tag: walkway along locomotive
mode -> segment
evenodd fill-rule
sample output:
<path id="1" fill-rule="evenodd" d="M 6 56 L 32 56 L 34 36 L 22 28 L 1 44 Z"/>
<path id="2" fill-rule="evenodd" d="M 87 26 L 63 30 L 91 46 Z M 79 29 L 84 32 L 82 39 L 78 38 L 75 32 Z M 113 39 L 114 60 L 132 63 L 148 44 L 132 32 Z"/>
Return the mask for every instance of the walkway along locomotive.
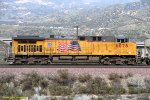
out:
<path id="1" fill-rule="evenodd" d="M 76 39 L 59 38 L 55 38 L 55 36 L 51 35 L 50 38 L 45 38 L 37 36 L 21 36 L 13 37 L 12 40 L 12 51 L 7 60 L 9 63 L 14 64 L 42 64 L 63 63 L 91 63 L 108 64 L 106 65 L 113 64 L 118 64 L 120 65 L 125 64 L 129 64 L 133 65 L 136 64 L 136 43 L 132 42 L 130 42 L 128 38 L 124 36 L 116 36 L 118 37 L 112 36 L 80 36 Z"/>

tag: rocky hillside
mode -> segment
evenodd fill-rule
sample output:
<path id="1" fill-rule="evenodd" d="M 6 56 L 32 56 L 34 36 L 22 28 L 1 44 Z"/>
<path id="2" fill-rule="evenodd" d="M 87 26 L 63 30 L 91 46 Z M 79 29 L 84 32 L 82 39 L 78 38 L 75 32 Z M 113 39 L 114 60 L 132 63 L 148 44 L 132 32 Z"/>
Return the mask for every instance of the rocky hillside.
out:
<path id="1" fill-rule="evenodd" d="M 86 6 L 85 2 L 82 2 L 83 5 L 81 5 L 76 8 L 70 5 L 71 9 L 66 8 L 69 6 L 62 6 L 58 9 L 56 5 L 57 4 L 59 3 L 53 2 L 55 5 L 55 8 L 54 5 L 50 7 L 44 5 L 50 4 L 51 6 L 50 2 L 45 4 L 39 1 L 40 5 L 35 4 L 35 2 L 33 2 L 35 6 L 33 7 L 30 5 L 26 3 L 22 3 L 18 1 L 17 0 L 15 5 L 4 2 L 0 4 L 1 11 L 3 10 L 0 23 L 1 23 L 0 27 L 0 35 L 3 36 L 7 34 L 7 38 L 8 37 L 18 34 L 36 34 L 40 35 L 49 36 L 49 34 L 55 34 L 59 35 L 62 34 L 66 34 L 73 35 L 70 33 L 75 33 L 75 31 L 70 31 L 74 26 L 78 25 L 80 28 L 80 34 L 83 35 L 115 35 L 122 34 L 127 35 L 133 39 L 135 41 L 139 41 L 139 37 L 140 37 L 140 41 L 144 40 L 145 37 L 148 32 L 149 34 L 150 28 L 150 11 L 149 0 L 141 0 L 141 2 L 138 1 L 138 0 L 134 0 L 138 2 L 135 2 L 123 4 L 119 4 L 111 5 L 105 8 L 97 5 L 92 2 L 87 2 L 91 5 L 90 6 Z M 18 6 L 17 3 L 18 3 L 23 6 L 22 7 Z M 66 4 L 68 4 L 67 0 L 65 0 Z M 12 9 L 12 6 L 14 10 L 10 10 L 8 9 Z M 38 9 L 38 7 L 40 8 L 42 9 Z M 78 2 L 74 2 L 77 3 L 78 5 Z M 65 29 L 67 28 L 68 30 Z"/>

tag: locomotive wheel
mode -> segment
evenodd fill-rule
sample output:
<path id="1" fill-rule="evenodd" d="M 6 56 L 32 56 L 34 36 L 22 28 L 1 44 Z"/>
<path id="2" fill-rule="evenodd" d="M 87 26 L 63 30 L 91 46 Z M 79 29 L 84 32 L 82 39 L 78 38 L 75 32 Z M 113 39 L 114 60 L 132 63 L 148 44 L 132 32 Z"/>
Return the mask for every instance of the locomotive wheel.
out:
<path id="1" fill-rule="evenodd" d="M 116 65 L 125 65 L 126 64 L 124 60 L 125 59 L 119 59 L 117 60 L 116 61 Z"/>
<path id="2" fill-rule="evenodd" d="M 14 63 L 15 64 L 19 65 L 22 64 L 21 59 L 20 57 L 16 57 Z"/>
<path id="3" fill-rule="evenodd" d="M 150 65 L 150 60 L 147 60 L 146 63 L 148 65 Z"/>
<path id="4" fill-rule="evenodd" d="M 136 63 L 135 64 L 135 59 L 133 58 L 129 58 L 128 61 L 128 63 L 126 64 L 131 65 L 135 65 Z"/>
<path id="5" fill-rule="evenodd" d="M 23 65 L 27 65 L 28 63 L 28 61 L 23 61 L 22 63 Z"/>
<path id="6" fill-rule="evenodd" d="M 19 60 L 16 60 L 14 63 L 14 64 L 21 65 L 23 63 Z"/>
<path id="7" fill-rule="evenodd" d="M 108 57 L 106 57 L 102 59 L 101 62 L 103 65 L 111 65 L 110 58 Z"/>
<path id="8" fill-rule="evenodd" d="M 43 58 L 41 62 L 42 65 L 47 65 L 48 63 L 48 59 L 47 58 Z"/>
<path id="9" fill-rule="evenodd" d="M 28 64 L 30 65 L 34 65 L 34 59 L 35 58 L 31 57 L 29 58 L 28 59 Z"/>

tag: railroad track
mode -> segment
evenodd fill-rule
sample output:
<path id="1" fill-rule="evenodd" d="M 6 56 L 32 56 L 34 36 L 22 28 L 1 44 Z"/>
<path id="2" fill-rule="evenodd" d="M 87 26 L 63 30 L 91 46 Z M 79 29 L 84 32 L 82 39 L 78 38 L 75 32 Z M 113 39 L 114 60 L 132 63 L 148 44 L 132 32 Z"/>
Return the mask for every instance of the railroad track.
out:
<path id="1" fill-rule="evenodd" d="M 22 73 L 32 73 L 33 71 L 43 74 L 48 75 L 55 74 L 59 71 L 57 70 L 68 70 L 69 73 L 76 75 L 83 74 L 87 73 L 94 76 L 99 76 L 101 77 L 106 76 L 112 73 L 115 73 L 126 75 L 130 73 L 132 75 L 137 75 L 138 77 L 141 76 L 148 76 L 149 78 L 150 74 L 150 66 L 143 66 L 145 65 L 141 66 L 108 66 L 92 65 L 63 65 L 65 64 L 61 65 L 2 65 L 1 63 L 0 68 L 0 73 L 12 73 L 18 76 L 22 75 Z"/>
<path id="2" fill-rule="evenodd" d="M 150 66 L 144 65 L 106 65 L 92 64 L 59 64 L 45 65 L 12 65 L 4 64 L 0 64 L 0 68 L 150 68 Z"/>

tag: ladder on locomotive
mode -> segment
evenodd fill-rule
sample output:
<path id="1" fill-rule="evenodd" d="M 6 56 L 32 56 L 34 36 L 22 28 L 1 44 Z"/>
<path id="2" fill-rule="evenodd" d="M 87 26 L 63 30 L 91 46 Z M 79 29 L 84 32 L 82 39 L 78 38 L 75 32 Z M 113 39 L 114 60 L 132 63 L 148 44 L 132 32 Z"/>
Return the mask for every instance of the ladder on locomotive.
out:
<path id="1" fill-rule="evenodd" d="M 141 60 L 142 52 L 140 48 L 137 52 L 137 57 L 136 57 L 138 65 L 139 64 L 143 63 L 142 62 L 142 58 Z"/>

